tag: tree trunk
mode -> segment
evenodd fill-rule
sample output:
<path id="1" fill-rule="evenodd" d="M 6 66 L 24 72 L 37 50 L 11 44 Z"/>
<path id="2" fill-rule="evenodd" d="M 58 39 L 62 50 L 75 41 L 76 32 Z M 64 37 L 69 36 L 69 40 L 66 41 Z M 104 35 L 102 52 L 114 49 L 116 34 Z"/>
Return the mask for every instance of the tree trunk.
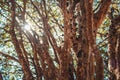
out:
<path id="1" fill-rule="evenodd" d="M 110 80 L 113 79 L 114 76 L 114 80 L 120 80 L 120 35 L 119 37 L 120 33 L 119 31 L 120 25 L 120 21 L 119 23 L 120 16 L 117 16 L 119 17 L 115 17 L 114 19 L 111 19 L 111 24 L 109 29 L 109 33 L 108 46 L 108 52 L 109 58 L 108 63 L 109 61 L 108 66 L 109 70 L 111 73 Z"/>

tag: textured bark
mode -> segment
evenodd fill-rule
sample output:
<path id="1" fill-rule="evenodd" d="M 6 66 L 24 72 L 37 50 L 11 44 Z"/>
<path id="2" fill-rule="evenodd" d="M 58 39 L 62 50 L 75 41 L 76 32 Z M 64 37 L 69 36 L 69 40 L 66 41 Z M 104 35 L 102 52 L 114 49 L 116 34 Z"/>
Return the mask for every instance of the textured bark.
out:
<path id="1" fill-rule="evenodd" d="M 111 0 L 101 0 L 101 4 L 100 2 L 101 5 L 99 9 L 95 14 L 94 12 L 94 28 L 93 26 L 94 36 L 93 34 L 94 38 L 96 38 L 96 34 L 98 33 L 96 33 L 99 27 L 102 23 L 108 11 L 109 7 L 111 3 Z M 99 51 L 96 46 L 97 45 L 94 45 L 95 49 L 94 48 L 95 52 L 95 56 L 96 68 L 96 80 L 103 80 L 104 78 L 104 73 L 103 75 L 104 69 L 103 64 L 103 60 Z"/>
<path id="2" fill-rule="evenodd" d="M 101 8 L 95 13 L 94 14 L 94 26 L 95 24 L 94 29 L 96 32 L 98 28 L 102 23 L 108 11 L 109 7 L 111 3 L 111 0 L 101 0 L 100 6 L 101 5 L 99 8 Z"/>
<path id="3" fill-rule="evenodd" d="M 86 16 L 86 10 L 85 1 L 81 1 L 80 4 L 82 11 L 81 9 L 82 13 L 82 25 L 79 26 L 81 29 L 79 33 L 81 36 L 81 43 L 80 41 L 81 45 L 81 49 L 78 53 L 77 55 L 78 59 L 77 72 L 77 80 L 87 80 L 88 76 L 88 68 L 89 64 L 88 66 L 88 60 L 89 46 L 87 34 L 87 28 L 86 24 L 87 26 L 86 22 L 86 18 L 87 14 Z"/>
<path id="4" fill-rule="evenodd" d="M 117 69 L 116 74 L 117 80 L 120 80 L 120 32 L 118 33 L 117 42 L 117 52 L 116 50 L 117 54 L 116 52 L 117 61 L 116 59 L 117 63 L 117 67 L 116 65 Z M 120 29 L 120 24 L 119 27 Z"/>
<path id="5" fill-rule="evenodd" d="M 25 30 L 18 30 L 15 26 L 21 27 L 18 21 L 17 25 L 15 19 L 16 15 L 15 4 L 15 0 L 10 0 L 12 4 L 12 10 L 11 14 L 12 20 L 10 28 L 10 32 L 11 38 L 17 54 L 18 56 L 19 61 L 18 61 L 22 67 L 23 72 L 24 76 L 23 75 L 24 80 L 42 80 L 43 77 L 44 79 L 45 80 L 103 80 L 104 78 L 104 71 L 103 60 L 102 58 L 99 50 L 96 43 L 96 37 L 97 31 L 99 27 L 104 19 L 106 15 L 111 2 L 111 0 L 101 0 L 101 1 L 100 5 L 98 9 L 94 14 L 93 7 L 93 0 L 57 0 L 58 2 L 56 3 L 60 9 L 63 19 L 63 27 L 62 30 L 60 25 L 59 27 L 64 34 L 63 41 L 63 45 L 59 47 L 55 38 L 51 30 L 54 27 L 50 25 L 50 22 L 49 15 L 51 19 L 50 12 L 50 11 L 47 4 L 46 5 L 46 0 L 42 0 L 38 5 L 35 1 L 30 0 L 33 9 L 36 13 L 41 21 L 42 25 L 39 25 L 38 21 L 31 17 L 33 21 L 41 32 L 35 32 L 38 30 L 34 29 L 30 31 L 32 32 Z M 119 20 L 119 18 L 114 20 L 117 20 L 111 24 L 109 32 L 109 36 L 113 35 L 109 39 L 108 44 L 109 42 L 109 48 L 108 52 L 109 56 L 109 63 L 112 76 L 111 80 L 115 79 L 119 80 L 120 70 L 120 36 L 116 36 L 117 32 L 116 28 L 115 27 L 117 23 Z M 27 15 L 26 9 L 28 0 L 23 0 L 23 7 L 18 6 L 21 8 L 22 21 L 23 21 L 21 24 L 25 25 L 25 15 Z M 32 54 L 28 53 L 25 48 L 24 41 L 22 38 L 24 35 L 26 40 L 28 40 L 32 49 Z M 53 53 L 55 57 L 55 61 L 51 56 L 51 55 L 48 48 L 52 48 L 54 52 Z M 31 66 L 34 66 L 35 71 L 31 70 Z M 75 56 L 77 60 L 73 60 L 74 56 Z M 20 33 L 19 36 L 16 35 L 16 33 Z M 13 59 L 15 58 L 13 57 L 7 56 L 9 57 Z M 19 40 L 17 39 L 20 35 L 20 39 Z M 33 78 L 34 74 L 37 77 Z M 57 68 L 55 63 L 54 62 L 58 63 L 57 64 Z M 43 41 L 42 43 L 39 41 Z M 75 65 L 74 61 L 76 61 Z M 54 17 L 54 15 L 51 16 Z M 60 23 L 55 23 L 58 24 Z M 43 34 L 42 36 L 40 35 Z"/>
<path id="6" fill-rule="evenodd" d="M 71 38 L 70 34 L 71 32 L 70 25 L 70 21 L 69 23 L 71 16 L 68 15 L 70 15 L 68 9 L 67 11 L 67 7 L 66 3 L 67 5 L 67 0 L 61 1 L 63 0 L 59 1 L 61 9 L 62 9 L 62 11 L 64 19 L 63 22 L 64 20 L 64 45 L 60 52 L 60 60 L 61 58 L 60 63 L 60 77 L 61 75 L 60 80 L 69 80 L 69 75 L 70 77 L 69 72 L 69 70 L 70 66 L 69 68 L 70 59 L 69 61 L 70 55 L 71 43 L 70 36 Z"/>
<path id="7" fill-rule="evenodd" d="M 80 33 L 79 31 L 80 34 L 83 33 L 80 40 L 80 43 L 82 43 L 82 36 L 85 35 L 83 36 L 87 38 L 85 40 L 86 44 L 87 44 L 86 46 L 85 43 L 81 44 L 82 46 L 80 47 L 84 48 L 83 46 L 84 44 L 87 49 L 88 50 L 85 49 L 86 52 L 87 50 L 86 54 L 84 53 L 83 54 L 87 56 L 87 58 L 82 60 L 87 60 L 86 61 L 88 64 L 89 62 L 89 64 L 85 66 L 90 66 L 90 69 L 89 67 L 85 69 L 88 74 L 87 73 L 86 79 L 83 78 L 84 74 L 81 73 L 83 72 L 79 72 L 79 68 L 77 71 L 79 74 L 81 74 L 76 76 L 79 77 L 78 80 L 83 79 L 85 80 L 89 79 L 94 80 L 94 74 L 95 72 L 96 74 L 96 80 L 103 80 L 104 77 L 103 72 L 103 61 L 99 51 L 96 45 L 95 38 L 96 40 L 96 32 L 98 28 L 104 19 L 106 14 L 111 1 L 112 0 L 107 1 L 109 2 L 105 1 L 102 1 L 101 6 L 97 13 L 93 14 L 92 9 L 92 0 L 90 1 L 84 0 L 86 1 L 81 1 L 80 4 L 81 7 L 80 7 L 82 15 L 81 18 L 81 20 L 79 20 L 79 23 L 82 24 L 82 28 L 86 27 L 87 28 L 85 30 L 82 30 L 79 24 Z M 92 57 L 94 62 L 95 61 L 96 63 L 96 65 L 94 65 L 95 64 L 91 62 L 91 63 L 88 61 L 91 60 Z M 80 61 L 80 63 L 84 62 L 80 59 L 78 57 L 78 64 Z M 94 73 L 94 67 L 96 66 L 96 70 Z M 85 50 L 81 50 L 83 52 L 84 52 L 84 51 Z M 81 70 L 83 69 L 81 66 Z M 104 12 L 104 13 L 101 12 L 105 11 Z M 79 64 L 78 67 L 80 67 Z M 85 34 L 86 31 L 86 36 Z M 81 75 L 82 75 L 83 76 L 79 76 Z M 83 19 L 83 23 L 82 21 Z M 95 56 L 95 60 L 94 59 Z"/>
<path id="8" fill-rule="evenodd" d="M 111 21 L 110 29 L 109 30 L 109 34 L 110 38 L 108 40 L 108 48 L 109 62 L 108 60 L 109 63 L 108 64 L 109 70 L 111 73 L 110 79 L 113 79 L 114 76 L 114 80 L 119 80 L 120 78 L 120 52 L 119 54 L 120 46 L 120 36 L 118 35 L 120 35 L 119 31 L 120 25 L 120 21 L 119 23 L 120 16 L 117 17 L 113 18 Z"/>
<path id="9" fill-rule="evenodd" d="M 104 80 L 104 69 L 103 60 L 98 49 L 96 48 L 95 50 L 96 54 L 95 52 L 96 65 L 96 79 L 94 80 Z"/>

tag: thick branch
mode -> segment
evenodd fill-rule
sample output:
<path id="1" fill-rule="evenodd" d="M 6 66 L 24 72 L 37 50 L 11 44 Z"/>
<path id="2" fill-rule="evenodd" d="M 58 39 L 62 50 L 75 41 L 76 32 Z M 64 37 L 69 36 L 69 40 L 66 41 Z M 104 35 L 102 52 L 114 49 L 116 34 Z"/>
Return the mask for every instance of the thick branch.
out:
<path id="1" fill-rule="evenodd" d="M 106 15 L 109 7 L 111 3 L 111 0 L 102 0 L 101 3 L 101 5 L 97 13 L 94 14 L 94 24 L 96 28 L 96 31 L 99 26 L 100 26 Z"/>

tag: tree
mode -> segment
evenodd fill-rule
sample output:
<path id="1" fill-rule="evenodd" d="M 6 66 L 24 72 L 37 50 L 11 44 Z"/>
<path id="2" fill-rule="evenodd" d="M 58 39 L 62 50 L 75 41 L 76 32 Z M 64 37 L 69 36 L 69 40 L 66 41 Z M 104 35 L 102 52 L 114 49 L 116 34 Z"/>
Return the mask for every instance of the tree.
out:
<path id="1" fill-rule="evenodd" d="M 9 41 L 11 41 L 9 44 L 14 51 L 15 52 L 13 56 L 9 55 L 9 53 L 4 53 L 4 50 L 0 52 L 0 54 L 6 58 L 6 59 L 10 59 L 15 61 L 21 66 L 18 66 L 22 71 L 24 73 L 22 79 L 25 80 L 81 80 L 104 80 L 104 70 L 107 65 L 104 60 L 104 58 L 101 53 L 101 51 L 98 46 L 102 46 L 96 43 L 96 38 L 101 36 L 98 36 L 98 31 L 105 19 L 107 19 L 106 14 L 107 16 L 109 12 L 109 19 L 106 21 L 111 20 L 111 25 L 108 21 L 108 26 L 110 25 L 109 30 L 108 39 L 107 37 L 108 43 L 105 43 L 109 46 L 108 49 L 108 54 L 109 60 L 107 60 L 110 66 L 109 73 L 113 74 L 110 76 L 111 80 L 120 80 L 120 60 L 119 45 L 120 47 L 119 34 L 119 13 L 117 18 L 114 14 L 117 10 L 118 14 L 119 12 L 118 7 L 110 7 L 111 4 L 118 6 L 116 2 L 111 2 L 111 0 L 100 0 L 96 1 L 92 0 L 5 0 L 7 1 L 2 0 L 0 5 L 2 20 L 4 17 L 6 21 L 1 29 L 3 34 L 1 34 L 2 36 L 7 34 L 7 36 L 2 43 L 5 47 Z M 13 52 L 9 50 L 8 50 L 8 51 Z"/>
<path id="2" fill-rule="evenodd" d="M 119 39 L 120 41 L 119 33 L 120 23 L 119 25 L 120 21 L 119 23 L 120 16 L 118 16 L 111 20 L 112 23 L 109 30 L 109 36 L 111 36 L 108 40 L 108 48 L 109 62 L 108 60 L 109 64 L 109 69 L 111 73 L 112 77 L 111 75 L 110 80 L 114 80 L 112 79 L 119 80 L 120 78 L 120 52 L 119 54 L 120 47 L 120 43 Z"/>

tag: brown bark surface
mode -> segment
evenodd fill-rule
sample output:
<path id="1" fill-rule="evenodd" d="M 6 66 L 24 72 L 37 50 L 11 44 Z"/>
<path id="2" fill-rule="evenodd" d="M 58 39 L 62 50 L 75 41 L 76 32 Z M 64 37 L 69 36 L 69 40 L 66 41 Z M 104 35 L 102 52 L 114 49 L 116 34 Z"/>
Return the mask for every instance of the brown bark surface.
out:
<path id="1" fill-rule="evenodd" d="M 11 4 L 11 26 L 9 27 L 10 31 L 9 32 L 10 36 L 18 57 L 18 59 L 0 52 L 0 54 L 1 54 L 7 57 L 20 63 L 22 70 L 24 74 L 23 78 L 26 80 L 42 80 L 44 77 L 44 80 L 104 80 L 104 68 L 103 59 L 97 45 L 96 40 L 97 31 L 100 26 L 104 20 L 108 12 L 109 7 L 111 3 L 111 0 L 101 0 L 100 5 L 97 11 L 94 12 L 93 7 L 93 0 L 57 0 L 58 9 L 60 9 L 63 20 L 62 26 L 63 28 L 59 24 L 52 13 L 50 14 L 51 11 L 46 9 L 48 9 L 46 0 L 42 0 L 41 3 L 37 4 L 32 0 L 28 1 L 29 0 L 23 0 L 23 7 L 19 6 L 21 9 L 22 14 L 21 12 L 22 17 L 21 21 L 25 26 L 26 17 L 24 16 L 28 15 L 33 21 L 41 32 L 37 32 L 37 30 L 38 29 L 29 31 L 21 29 L 21 25 L 17 22 L 16 17 L 17 17 L 16 4 L 18 8 L 18 5 L 15 0 L 10 0 Z M 112 80 L 115 78 L 118 80 L 120 79 L 120 32 L 116 30 L 120 26 L 119 19 L 120 21 L 120 16 L 117 17 L 112 20 L 111 21 L 111 25 L 109 28 L 109 32 L 108 45 L 109 67 L 111 74 L 110 80 Z M 56 29 L 56 27 L 60 28 L 61 31 L 63 35 L 62 40 L 63 40 L 59 46 L 57 40 L 53 35 L 55 31 L 52 34 L 52 29 Z M 39 25 L 39 21 L 35 22 L 34 17 L 31 17 L 27 12 L 27 6 L 28 2 L 33 8 L 33 9 L 36 13 L 41 22 Z M 30 44 L 31 49 L 31 53 L 28 52 L 25 47 L 25 41 Z M 50 24 L 50 20 L 49 16 L 56 20 L 55 26 L 51 26 Z M 52 49 L 52 55 L 49 50 L 51 47 Z M 31 66 L 33 66 L 34 70 L 35 71 L 32 71 Z M 55 58 L 52 57 L 54 56 Z"/>
<path id="2" fill-rule="evenodd" d="M 109 37 L 110 35 L 108 42 L 109 40 L 108 44 L 109 42 L 108 47 L 108 49 L 109 61 L 108 60 L 109 64 L 108 62 L 109 70 L 111 73 L 110 80 L 112 79 L 117 80 L 119 80 L 120 78 L 120 58 L 119 60 L 120 54 L 119 52 L 120 48 L 120 40 L 119 42 L 120 38 L 120 35 L 119 37 L 120 33 L 119 32 L 120 24 L 119 19 L 120 21 L 120 16 L 116 17 L 112 19 L 111 20 L 112 24 L 110 26 L 109 33 Z"/>

